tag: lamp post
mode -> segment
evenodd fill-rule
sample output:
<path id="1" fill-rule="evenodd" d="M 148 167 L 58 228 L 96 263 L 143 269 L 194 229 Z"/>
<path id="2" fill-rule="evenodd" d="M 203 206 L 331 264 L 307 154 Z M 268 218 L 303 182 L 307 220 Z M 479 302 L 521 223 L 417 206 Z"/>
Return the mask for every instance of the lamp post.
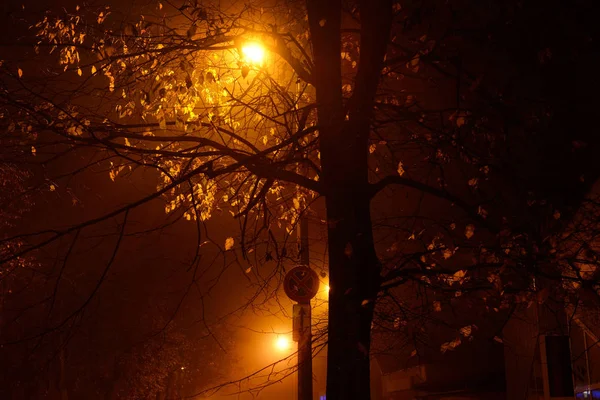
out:
<path id="1" fill-rule="evenodd" d="M 284 289 L 289 298 L 297 302 L 293 307 L 293 340 L 298 343 L 298 400 L 312 400 L 313 391 L 312 372 L 312 342 L 311 309 L 310 300 L 318 293 L 319 281 L 317 274 L 310 268 L 309 259 L 308 226 L 308 219 L 305 213 L 300 218 L 297 233 L 300 265 L 289 271 L 285 278 Z M 243 62 L 242 75 L 246 76 L 249 70 L 249 66 L 262 66 L 265 56 L 265 49 L 258 41 L 249 41 L 240 46 L 240 54 Z M 287 345 L 286 338 L 278 337 L 275 343 L 276 347 L 280 350 Z M 294 97 L 299 96 L 300 79 L 296 79 L 296 92 Z M 297 99 L 294 98 L 294 108 L 297 109 Z M 297 172 L 302 172 L 300 165 Z"/>
<path id="2" fill-rule="evenodd" d="M 312 354 L 311 309 L 310 300 L 317 294 L 319 287 L 319 280 L 317 274 L 306 265 L 301 265 L 294 268 L 287 273 L 284 282 L 284 289 L 289 298 L 297 302 L 293 307 L 293 338 L 298 344 L 298 400 L 312 400 Z"/>

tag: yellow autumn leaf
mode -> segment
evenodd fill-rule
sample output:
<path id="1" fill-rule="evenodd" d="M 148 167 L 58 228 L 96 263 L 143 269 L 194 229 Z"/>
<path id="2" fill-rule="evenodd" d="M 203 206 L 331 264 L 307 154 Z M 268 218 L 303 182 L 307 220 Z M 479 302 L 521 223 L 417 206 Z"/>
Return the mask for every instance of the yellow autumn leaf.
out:
<path id="1" fill-rule="evenodd" d="M 21 78 L 23 76 L 23 72 L 21 68 L 18 68 L 18 72 L 17 70 L 19 78 Z"/>
<path id="2" fill-rule="evenodd" d="M 31 146 L 31 153 L 34 157 L 36 154 L 36 148 L 33 146 Z"/>
<path id="3" fill-rule="evenodd" d="M 82 76 L 82 72 L 81 68 L 78 68 L 77 71 L 78 76 Z"/>
<path id="4" fill-rule="evenodd" d="M 92 75 L 96 73 L 97 71 L 95 66 L 93 64 L 91 68 L 91 73 Z"/>
<path id="5" fill-rule="evenodd" d="M 401 161 L 398 163 L 397 172 L 399 176 L 402 176 L 405 172 L 405 171 L 403 167 L 403 163 Z"/>
<path id="6" fill-rule="evenodd" d="M 471 336 L 472 332 L 472 326 L 470 325 L 468 325 L 460 329 L 460 333 L 465 337 L 467 337 Z"/>
<path id="7" fill-rule="evenodd" d="M 442 353 L 444 353 L 449 350 L 454 350 L 457 346 L 461 344 L 461 340 L 459 337 L 451 342 L 447 342 L 442 344 L 440 349 Z"/>
<path id="8" fill-rule="evenodd" d="M 467 273 L 463 270 L 459 270 L 454 273 L 453 276 L 455 279 L 456 280 L 460 280 L 464 278 L 466 274 Z"/>
<path id="9" fill-rule="evenodd" d="M 232 237 L 228 237 L 225 242 L 225 250 L 227 251 L 233 248 L 234 244 L 234 239 Z"/>
<path id="10" fill-rule="evenodd" d="M 475 226 L 471 224 L 470 224 L 465 227 L 465 236 L 468 240 L 469 239 L 472 237 L 473 237 L 475 230 Z"/>
<path id="11" fill-rule="evenodd" d="M 450 258 L 453 254 L 452 250 L 451 250 L 447 248 L 443 250 L 443 255 L 444 259 L 446 259 Z"/>

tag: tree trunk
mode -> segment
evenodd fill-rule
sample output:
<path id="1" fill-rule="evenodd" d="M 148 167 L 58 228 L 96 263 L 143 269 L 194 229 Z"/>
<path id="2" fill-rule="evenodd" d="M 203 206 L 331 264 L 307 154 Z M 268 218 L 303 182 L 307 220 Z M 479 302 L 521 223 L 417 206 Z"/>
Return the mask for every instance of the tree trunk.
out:
<path id="1" fill-rule="evenodd" d="M 353 95 L 345 110 L 341 88 L 341 4 L 339 0 L 307 0 L 307 6 L 315 66 L 313 75 L 317 96 L 322 176 L 327 208 L 330 286 L 329 299 L 327 398 L 332 400 L 353 399 L 369 400 L 370 396 L 370 333 L 381 268 L 375 252 L 372 230 L 368 175 L 368 143 L 375 96 L 391 26 L 391 1 L 360 2 L 361 28 L 360 46 L 361 54 Z"/>
<path id="2" fill-rule="evenodd" d="M 329 309 L 327 399 L 370 399 L 370 368 L 369 358 L 371 325 L 380 269 L 375 254 L 370 222 L 369 203 L 355 188 L 347 188 L 351 190 L 337 190 L 327 197 L 328 220 L 331 225 L 329 231 L 329 266 L 331 287 L 329 298 Z"/>

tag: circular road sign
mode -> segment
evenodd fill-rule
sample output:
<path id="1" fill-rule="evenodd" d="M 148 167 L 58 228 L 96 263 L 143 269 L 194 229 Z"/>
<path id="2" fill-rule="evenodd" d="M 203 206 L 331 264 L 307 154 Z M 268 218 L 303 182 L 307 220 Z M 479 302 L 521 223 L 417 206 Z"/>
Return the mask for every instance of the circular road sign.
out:
<path id="1" fill-rule="evenodd" d="M 313 270 L 306 266 L 297 266 L 287 273 L 284 280 L 284 291 L 289 298 L 299 303 L 308 303 L 317 294 L 319 287 L 319 282 L 318 275 Z"/>

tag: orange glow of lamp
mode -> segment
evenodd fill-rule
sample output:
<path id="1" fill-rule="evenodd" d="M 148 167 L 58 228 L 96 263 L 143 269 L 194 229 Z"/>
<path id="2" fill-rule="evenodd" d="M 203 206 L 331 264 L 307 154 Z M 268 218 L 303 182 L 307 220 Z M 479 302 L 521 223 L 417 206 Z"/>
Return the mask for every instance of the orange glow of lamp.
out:
<path id="1" fill-rule="evenodd" d="M 252 65 L 258 65 L 258 66 L 262 65 L 265 58 L 265 49 L 260 43 L 253 41 L 245 43 L 241 48 L 242 59 L 246 62 Z"/>
<path id="2" fill-rule="evenodd" d="M 275 348 L 278 350 L 283 352 L 289 350 L 291 347 L 291 343 L 288 337 L 284 335 L 278 335 L 274 343 Z"/>

